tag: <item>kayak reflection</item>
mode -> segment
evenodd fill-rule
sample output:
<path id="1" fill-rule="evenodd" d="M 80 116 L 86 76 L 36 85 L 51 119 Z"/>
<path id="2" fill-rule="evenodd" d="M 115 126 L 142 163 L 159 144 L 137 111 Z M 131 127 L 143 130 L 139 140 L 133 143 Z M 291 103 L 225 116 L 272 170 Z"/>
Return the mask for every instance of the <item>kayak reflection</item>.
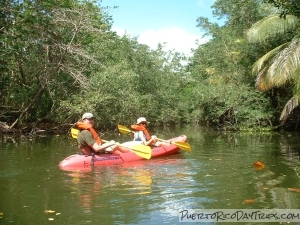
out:
<path id="1" fill-rule="evenodd" d="M 72 171 L 64 173 L 67 175 L 65 181 L 66 185 L 69 186 L 71 193 L 77 196 L 79 205 L 83 210 L 85 214 L 91 214 L 93 209 L 100 207 L 105 207 L 103 204 L 105 198 L 111 197 L 115 198 L 117 194 L 122 196 L 143 195 L 150 195 L 152 192 L 152 188 L 155 183 L 154 181 L 156 176 L 168 176 L 167 172 L 169 168 L 174 167 L 173 168 L 185 163 L 183 155 L 178 154 L 167 158 L 159 158 L 149 161 L 142 161 L 127 163 L 121 165 L 109 166 L 95 167 L 90 171 Z"/>

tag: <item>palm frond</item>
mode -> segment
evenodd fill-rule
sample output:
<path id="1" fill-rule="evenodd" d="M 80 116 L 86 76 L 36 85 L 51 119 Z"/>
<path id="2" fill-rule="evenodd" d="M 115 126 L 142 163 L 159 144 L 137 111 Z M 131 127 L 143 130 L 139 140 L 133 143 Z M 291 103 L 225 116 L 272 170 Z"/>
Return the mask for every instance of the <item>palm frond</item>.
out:
<path id="1" fill-rule="evenodd" d="M 299 102 L 298 103 L 298 98 L 297 96 L 293 96 L 286 104 L 287 105 L 285 105 L 280 117 L 280 121 L 281 125 L 285 123 L 286 121 L 286 120 L 293 110 L 294 109 L 298 106 Z"/>
<path id="2" fill-rule="evenodd" d="M 278 54 L 275 57 L 266 74 L 267 78 L 265 79 L 271 80 L 274 84 L 274 86 L 279 86 L 283 85 L 288 81 L 294 78 L 295 72 L 300 66 L 300 40 L 298 39 L 294 39 L 291 43 Z M 298 82 L 298 81 L 294 79 L 294 82 Z"/>
<path id="3" fill-rule="evenodd" d="M 262 91 L 266 91 L 273 87 L 272 86 L 266 78 L 267 67 L 264 68 L 259 72 L 257 76 L 255 85 L 258 90 L 264 92 Z"/>
<path id="4" fill-rule="evenodd" d="M 266 91 L 274 87 L 278 87 L 284 85 L 287 81 L 293 81 L 297 86 L 300 81 L 299 77 L 299 73 L 295 72 L 300 69 L 300 39 L 294 39 L 292 42 L 283 44 L 272 50 L 266 54 L 261 58 L 255 62 L 252 69 L 252 73 L 257 75 L 256 83 L 256 87 L 261 91 Z"/>
<path id="5" fill-rule="evenodd" d="M 288 43 L 285 43 L 273 49 L 267 53 L 255 62 L 252 67 L 252 73 L 253 75 L 257 75 L 262 68 L 267 66 L 270 65 L 271 60 L 273 59 L 275 55 L 276 55 L 285 48 Z"/>
<path id="6" fill-rule="evenodd" d="M 283 34 L 287 31 L 296 28 L 299 22 L 298 18 L 292 15 L 287 15 L 285 19 L 284 18 L 280 18 L 279 14 L 275 14 L 264 18 L 252 25 L 252 27 L 247 31 L 246 35 L 249 42 L 261 42 L 269 38 L 279 34 Z"/>
<path id="7" fill-rule="evenodd" d="M 292 92 L 293 90 L 293 95 L 299 96 L 297 97 L 300 98 L 300 66 L 295 70 L 295 72 L 293 76 L 295 78 L 293 78 L 295 81 L 293 85 Z M 295 82 L 298 81 L 299 81 L 299 82 Z"/>
<path id="8" fill-rule="evenodd" d="M 266 3 L 261 3 L 258 8 L 260 15 L 265 16 L 273 15 L 276 14 L 280 14 L 280 9 L 279 9 L 272 4 Z"/>

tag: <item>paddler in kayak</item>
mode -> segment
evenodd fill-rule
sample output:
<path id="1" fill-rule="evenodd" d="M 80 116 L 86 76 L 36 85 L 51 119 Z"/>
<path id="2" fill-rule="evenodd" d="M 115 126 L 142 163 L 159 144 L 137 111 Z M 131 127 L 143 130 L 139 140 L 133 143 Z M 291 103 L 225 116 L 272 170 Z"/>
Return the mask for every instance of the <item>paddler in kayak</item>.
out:
<path id="1" fill-rule="evenodd" d="M 95 123 L 95 118 L 92 113 L 88 112 L 83 114 L 81 122 L 77 122 L 76 125 L 77 127 L 80 131 L 77 138 L 78 146 L 78 147 L 84 155 L 89 155 L 92 153 L 114 153 L 118 154 L 123 153 L 130 152 L 132 151 L 128 148 L 122 146 L 117 142 L 113 141 L 113 140 L 102 145 L 102 141 L 93 127 L 94 127 Z"/>
<path id="2" fill-rule="evenodd" d="M 149 146 L 153 146 L 157 147 L 159 146 L 170 145 L 170 143 L 167 143 L 158 141 L 156 136 L 154 135 L 151 136 L 147 129 L 148 122 L 145 117 L 141 117 L 137 119 L 137 123 L 133 125 L 131 125 L 131 127 L 135 132 L 133 141 L 142 141 L 143 144 Z"/>

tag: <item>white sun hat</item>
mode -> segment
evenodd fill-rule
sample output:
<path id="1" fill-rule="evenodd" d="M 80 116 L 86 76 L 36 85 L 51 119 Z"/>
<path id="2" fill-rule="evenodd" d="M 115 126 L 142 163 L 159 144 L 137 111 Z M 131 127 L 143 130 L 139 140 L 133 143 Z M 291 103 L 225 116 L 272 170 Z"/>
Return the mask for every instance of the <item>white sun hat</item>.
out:
<path id="1" fill-rule="evenodd" d="M 89 119 L 94 118 L 93 114 L 88 112 L 89 113 L 84 113 L 82 117 L 82 120 L 87 119 Z"/>
<path id="2" fill-rule="evenodd" d="M 137 124 L 140 124 L 142 122 L 150 123 L 148 122 L 147 121 L 145 117 L 141 117 L 137 119 Z"/>

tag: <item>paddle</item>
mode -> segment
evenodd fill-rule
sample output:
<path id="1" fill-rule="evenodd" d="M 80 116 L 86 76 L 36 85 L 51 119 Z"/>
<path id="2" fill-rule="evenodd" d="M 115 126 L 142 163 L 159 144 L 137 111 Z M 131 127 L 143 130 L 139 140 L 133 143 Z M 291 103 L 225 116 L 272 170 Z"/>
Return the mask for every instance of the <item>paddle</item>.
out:
<path id="1" fill-rule="evenodd" d="M 135 152 L 135 154 L 141 157 L 146 159 L 150 159 L 151 157 L 152 152 L 151 147 L 140 144 L 138 145 L 137 145 L 130 147 L 122 145 L 121 146 L 129 148 Z M 75 128 L 71 128 L 71 134 L 72 138 L 73 138 L 77 139 L 79 131 L 79 130 Z M 102 140 L 104 142 L 108 142 L 110 141 Z"/>
<path id="2" fill-rule="evenodd" d="M 176 145 L 176 146 L 182 150 L 188 151 L 190 152 L 192 151 L 190 146 L 189 143 L 183 142 L 172 142 L 158 138 L 157 139 L 164 142 L 168 142 L 168 143 Z M 118 125 L 118 129 L 121 133 L 126 134 L 130 133 L 134 133 L 135 132 L 130 130 L 126 127 L 121 125 Z"/>

